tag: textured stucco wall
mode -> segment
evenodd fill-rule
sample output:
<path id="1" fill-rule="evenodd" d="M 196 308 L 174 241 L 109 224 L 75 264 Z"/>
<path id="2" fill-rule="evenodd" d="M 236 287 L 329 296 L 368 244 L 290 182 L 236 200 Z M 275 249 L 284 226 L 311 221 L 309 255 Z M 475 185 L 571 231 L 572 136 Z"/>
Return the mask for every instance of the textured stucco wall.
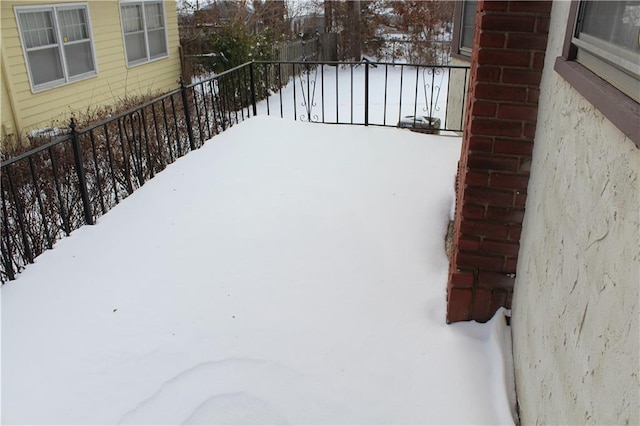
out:
<path id="1" fill-rule="evenodd" d="M 464 122 L 464 113 L 466 102 L 466 89 L 469 83 L 469 73 L 461 69 L 456 69 L 451 71 L 449 78 L 449 87 L 447 103 L 446 120 L 446 127 L 453 129 L 462 129 Z M 450 65 L 455 66 L 462 66 L 466 67 L 470 66 L 470 61 L 465 61 L 452 57 Z"/>
<path id="2" fill-rule="evenodd" d="M 570 2 L 554 1 L 552 12 L 549 39 L 541 88 L 537 128 L 515 287 L 512 324 L 517 392 L 522 424 L 640 424 L 639 340 L 640 256 L 640 192 L 638 178 L 640 167 L 640 150 L 553 70 L 553 63 L 561 53 Z"/>

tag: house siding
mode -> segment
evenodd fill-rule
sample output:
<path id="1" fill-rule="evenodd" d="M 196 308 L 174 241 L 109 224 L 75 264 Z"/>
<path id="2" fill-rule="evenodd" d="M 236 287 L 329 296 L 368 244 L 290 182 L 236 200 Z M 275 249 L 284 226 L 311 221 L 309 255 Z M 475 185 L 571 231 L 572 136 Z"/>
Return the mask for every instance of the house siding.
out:
<path id="1" fill-rule="evenodd" d="M 0 97 L 1 101 L 0 105 L 0 109 L 3 115 L 1 123 L 2 129 L 1 128 L 2 133 L 12 133 L 16 127 L 16 124 L 13 117 L 11 113 L 11 105 L 9 95 L 7 88 L 8 85 L 5 78 L 6 76 L 3 70 L 2 80 L 1 78 L 0 82 L 1 88 Z"/>
<path id="2" fill-rule="evenodd" d="M 168 57 L 133 67 L 127 67 L 120 19 L 119 4 L 117 0 L 85 2 L 88 6 L 97 70 L 97 75 L 80 81 L 33 93 L 30 84 L 14 11 L 14 6 L 21 6 L 43 4 L 83 3 L 81 2 L 41 2 L 3 1 L 1 5 L 2 43 L 3 56 L 7 62 L 4 69 L 9 73 L 16 110 L 15 114 L 19 119 L 21 128 L 16 130 L 24 132 L 33 129 L 58 124 L 65 125 L 71 113 L 81 116 L 85 111 L 101 106 L 112 105 L 128 97 L 153 94 L 169 91 L 178 87 L 180 72 L 179 41 L 176 6 L 175 1 L 164 1 L 168 44 Z M 2 108 L 2 122 L 9 122 L 11 113 Z"/>
<path id="3" fill-rule="evenodd" d="M 513 300 L 512 321 L 515 371 L 521 424 L 640 424 L 638 404 L 640 397 L 639 323 L 640 319 L 640 191 L 638 177 L 640 166 L 640 149 L 553 70 L 554 61 L 561 53 L 571 2 L 555 1 L 552 8 L 549 38 L 541 84 L 537 126 Z"/>

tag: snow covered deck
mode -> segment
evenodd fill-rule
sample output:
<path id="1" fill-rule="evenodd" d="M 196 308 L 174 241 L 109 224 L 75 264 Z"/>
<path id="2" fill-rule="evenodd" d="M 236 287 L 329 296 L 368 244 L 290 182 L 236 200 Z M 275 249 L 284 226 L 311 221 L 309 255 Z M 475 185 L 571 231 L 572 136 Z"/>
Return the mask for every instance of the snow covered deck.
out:
<path id="1" fill-rule="evenodd" d="M 443 241 L 454 198 L 454 177 L 460 149 L 460 138 L 424 135 L 395 129 L 310 124 L 257 116 L 232 128 L 170 166 L 91 226 L 81 228 L 36 259 L 16 280 L 2 286 L 2 423 L 61 424 L 499 424 L 512 423 L 510 364 L 509 332 L 500 314 L 487 324 L 470 323 L 445 325 L 445 291 L 448 265 Z"/>

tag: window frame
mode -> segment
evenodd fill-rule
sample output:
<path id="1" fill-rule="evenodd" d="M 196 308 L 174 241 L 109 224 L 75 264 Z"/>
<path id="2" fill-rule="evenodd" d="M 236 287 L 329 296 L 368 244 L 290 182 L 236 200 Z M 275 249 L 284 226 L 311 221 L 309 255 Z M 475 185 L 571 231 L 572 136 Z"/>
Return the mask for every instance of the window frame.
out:
<path id="1" fill-rule="evenodd" d="M 127 68 L 131 68 L 169 58 L 169 49 L 168 30 L 165 3 L 163 0 L 120 0 L 118 4 L 121 27 L 121 32 L 124 50 L 124 58 Z M 142 21 L 143 29 L 141 32 L 144 37 L 144 43 L 146 58 L 132 61 L 129 61 L 127 53 L 127 43 L 124 23 L 123 6 L 129 6 L 131 5 L 140 5 L 142 13 Z M 161 6 L 164 36 L 165 54 L 152 57 L 150 56 L 149 33 L 149 29 L 147 26 L 146 11 L 145 4 L 158 4 Z"/>
<path id="2" fill-rule="evenodd" d="M 473 47 L 470 49 L 460 45 L 463 39 L 464 23 L 464 8 L 465 4 L 468 4 L 468 1 L 465 0 L 461 1 L 456 1 L 454 6 L 453 29 L 451 51 L 451 56 L 455 58 L 467 61 L 471 61 Z M 474 24 L 474 34 L 475 32 L 475 22 Z M 476 13 L 477 15 L 477 8 Z"/>
<path id="3" fill-rule="evenodd" d="M 30 5 L 14 5 L 14 16 L 16 20 L 16 26 L 20 41 L 26 68 L 32 93 L 37 93 L 98 76 L 98 67 L 95 48 L 94 38 L 92 30 L 89 6 L 88 2 L 78 2 L 74 3 L 65 3 Z M 51 12 L 53 29 L 56 39 L 55 45 L 58 50 L 57 54 L 59 59 L 63 74 L 62 78 L 49 81 L 44 83 L 36 84 L 31 69 L 29 56 L 29 52 L 35 51 L 31 48 L 28 48 L 20 19 L 21 14 L 35 13 L 38 12 Z M 59 22 L 59 17 L 58 12 L 61 10 L 75 10 L 78 9 L 83 9 L 85 14 L 88 40 L 91 52 L 91 58 L 93 65 L 93 70 L 82 73 L 77 75 L 71 76 L 69 66 L 65 52 L 65 48 L 66 44 L 63 39 Z M 71 45 L 80 43 L 71 41 Z"/>
<path id="4" fill-rule="evenodd" d="M 640 104 L 586 67 L 577 61 L 578 48 L 573 42 L 576 29 L 580 4 L 580 0 L 572 0 L 568 16 L 562 55 L 556 58 L 554 66 L 555 71 L 629 138 L 640 148 L 640 124 L 637 120 L 640 116 Z"/>
<path id="5" fill-rule="evenodd" d="M 640 55 L 630 51 L 623 47 L 589 34 L 582 26 L 587 19 L 586 2 L 579 2 L 576 27 L 572 35 L 571 43 L 577 47 L 577 54 L 576 61 L 603 78 L 636 101 L 640 103 L 640 93 L 637 93 L 637 85 L 640 81 Z M 614 6 L 619 18 L 620 8 L 623 2 L 606 2 L 606 6 Z M 635 43 L 639 43 L 636 35 Z"/>

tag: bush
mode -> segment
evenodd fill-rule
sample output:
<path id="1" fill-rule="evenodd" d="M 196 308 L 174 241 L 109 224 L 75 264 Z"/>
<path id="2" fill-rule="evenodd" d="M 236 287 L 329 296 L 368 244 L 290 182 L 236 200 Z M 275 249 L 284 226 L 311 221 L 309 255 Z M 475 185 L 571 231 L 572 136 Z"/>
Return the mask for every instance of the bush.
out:
<path id="1" fill-rule="evenodd" d="M 146 97 L 129 98 L 114 106 L 88 110 L 75 121 L 75 133 L 65 130 L 59 135 L 51 133 L 21 145 L 3 145 L 2 155 L 9 162 L 2 167 L 0 191 L 0 282 L 10 280 L 37 256 L 62 237 L 105 213 L 178 158 L 199 147 L 209 138 L 249 116 L 254 94 L 258 99 L 267 93 L 264 78 L 268 68 L 246 66 L 224 75 L 192 85 L 156 98 Z M 78 168 L 74 145 L 75 136 L 83 160 Z M 35 149 L 24 157 L 16 157 L 30 148 Z M 252 91 L 250 81 L 253 74 L 256 90 Z M 185 105 L 190 113 L 187 117 Z"/>
<path id="2" fill-rule="evenodd" d="M 94 109 L 77 119 L 78 141 L 82 155 L 83 178 L 86 182 L 91 221 L 105 213 L 178 157 L 190 150 L 180 93 L 156 99 L 153 104 L 149 103 L 151 96 L 125 99 L 116 106 Z M 11 279 L 28 263 L 58 240 L 84 224 L 86 220 L 80 182 L 71 135 L 66 131 L 60 136 L 49 135 L 55 140 L 45 148 L 46 138 L 35 138 L 24 144 L 3 144 L 2 156 L 6 159 L 13 158 L 13 162 L 2 167 L 1 182 L 0 234 L 1 264 L 0 281 L 4 282 Z M 38 148 L 32 144 L 39 144 L 41 149 L 20 160 L 16 156 L 30 148 Z"/>
<path id="3" fill-rule="evenodd" d="M 220 32 L 211 34 L 209 44 L 211 51 L 216 55 L 210 60 L 208 70 L 205 66 L 206 71 L 212 71 L 219 73 L 252 60 L 271 60 L 271 46 L 273 42 L 272 32 L 268 30 L 260 34 L 253 35 L 248 33 L 244 25 L 237 22 L 233 22 L 223 27 Z"/>

